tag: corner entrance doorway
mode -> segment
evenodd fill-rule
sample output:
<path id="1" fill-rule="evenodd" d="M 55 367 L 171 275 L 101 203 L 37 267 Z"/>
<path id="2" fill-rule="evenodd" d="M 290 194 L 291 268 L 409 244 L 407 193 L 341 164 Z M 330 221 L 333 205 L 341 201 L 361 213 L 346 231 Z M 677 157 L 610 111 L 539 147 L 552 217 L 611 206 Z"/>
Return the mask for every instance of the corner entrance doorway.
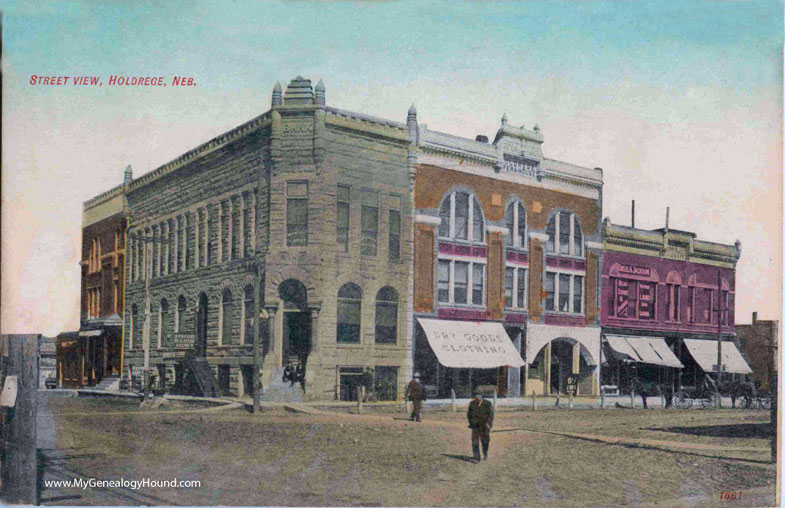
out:
<path id="1" fill-rule="evenodd" d="M 282 327 L 282 339 L 281 364 L 299 363 L 304 368 L 307 363 L 308 356 L 311 350 L 311 319 L 307 307 L 307 289 L 302 282 L 294 279 L 288 279 L 280 284 L 278 290 L 280 298 L 283 304 Z"/>

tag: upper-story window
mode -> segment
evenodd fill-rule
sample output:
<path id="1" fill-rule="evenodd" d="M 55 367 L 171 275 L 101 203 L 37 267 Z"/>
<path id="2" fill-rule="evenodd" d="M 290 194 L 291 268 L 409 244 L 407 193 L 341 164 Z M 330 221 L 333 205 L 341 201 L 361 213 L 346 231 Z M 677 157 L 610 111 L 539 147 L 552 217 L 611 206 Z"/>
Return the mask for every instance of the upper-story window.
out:
<path id="1" fill-rule="evenodd" d="M 516 201 L 508 205 L 505 215 L 505 225 L 510 233 L 504 237 L 505 245 L 509 247 L 519 248 L 523 249 L 527 248 L 526 219 L 526 213 L 522 202 Z"/>
<path id="2" fill-rule="evenodd" d="M 363 190 L 361 194 L 362 201 L 361 216 L 361 255 L 366 256 L 377 256 L 379 221 L 379 195 L 377 191 Z"/>
<path id="3" fill-rule="evenodd" d="M 474 243 L 483 243 L 485 230 L 482 208 L 476 197 L 464 192 L 453 192 L 444 200 L 440 209 L 440 223 L 438 232 L 439 237 L 466 241 Z"/>
<path id="4" fill-rule="evenodd" d="M 577 216 L 573 213 L 565 211 L 559 211 L 553 215 L 547 225 L 546 232 L 549 237 L 546 246 L 547 252 L 581 257 L 584 255 L 582 231 Z"/>
<path id="5" fill-rule="evenodd" d="M 88 272 L 93 273 L 99 271 L 101 267 L 101 243 L 100 239 L 92 239 L 92 242 L 88 260 Z"/>
<path id="6" fill-rule="evenodd" d="M 336 334 L 338 343 L 361 343 L 361 315 L 362 293 L 359 287 L 351 283 L 347 283 L 341 287 L 338 293 L 337 312 L 337 330 Z"/>
<path id="7" fill-rule="evenodd" d="M 545 310 L 549 311 L 562 313 L 581 314 L 584 312 L 583 296 L 584 292 L 584 276 L 580 275 L 565 273 L 546 272 L 545 281 Z"/>
<path id="8" fill-rule="evenodd" d="M 349 251 L 350 214 L 350 186 L 339 185 L 337 188 L 337 210 L 336 233 L 336 238 L 339 249 L 345 252 Z"/>
<path id="9" fill-rule="evenodd" d="M 376 343 L 387 344 L 397 344 L 398 297 L 398 293 L 393 287 L 385 287 L 380 289 L 376 296 L 376 302 L 375 337 Z"/>
<path id="10" fill-rule="evenodd" d="M 287 246 L 306 246 L 308 242 L 308 184 L 305 182 L 287 182 L 287 237 L 286 242 Z"/>

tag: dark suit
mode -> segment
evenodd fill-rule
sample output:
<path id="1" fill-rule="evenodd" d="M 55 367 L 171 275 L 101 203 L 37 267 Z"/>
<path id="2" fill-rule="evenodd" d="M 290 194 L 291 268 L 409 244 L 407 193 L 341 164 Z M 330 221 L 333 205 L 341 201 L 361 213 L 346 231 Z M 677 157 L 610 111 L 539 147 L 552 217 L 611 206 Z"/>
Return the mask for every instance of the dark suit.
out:
<path id="1" fill-rule="evenodd" d="M 492 427 L 494 418 L 494 408 L 490 401 L 486 400 L 481 401 L 475 398 L 470 402 L 467 413 L 467 417 L 469 426 L 472 430 L 472 448 L 475 461 L 480 459 L 480 442 L 482 442 L 483 455 L 487 460 L 490 437 L 490 431 Z"/>
<path id="2" fill-rule="evenodd" d="M 421 421 L 422 401 L 424 397 L 424 390 L 423 386 L 418 379 L 412 379 L 407 387 L 405 396 L 411 400 L 413 404 L 413 408 L 411 416 L 411 421 Z"/>

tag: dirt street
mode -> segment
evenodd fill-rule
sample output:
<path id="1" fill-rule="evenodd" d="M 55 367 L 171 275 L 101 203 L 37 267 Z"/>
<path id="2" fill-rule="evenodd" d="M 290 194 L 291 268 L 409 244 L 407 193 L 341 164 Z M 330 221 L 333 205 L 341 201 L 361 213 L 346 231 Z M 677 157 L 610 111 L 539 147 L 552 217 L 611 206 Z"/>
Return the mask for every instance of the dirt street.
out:
<path id="1" fill-rule="evenodd" d="M 63 398 L 44 398 L 38 426 L 55 429 L 44 447 L 44 479 L 96 478 L 105 479 L 200 480 L 200 488 L 97 489 L 51 488 L 41 491 L 42 504 L 302 505 L 341 506 L 355 505 L 552 506 L 615 506 L 646 505 L 717 506 L 723 491 L 742 491 L 742 498 L 732 506 L 766 506 L 774 503 L 775 467 L 769 463 L 768 415 L 766 411 L 719 410 L 551 410 L 498 412 L 492 434 L 489 461 L 476 464 L 471 461 L 470 433 L 463 412 L 426 412 L 422 423 L 411 423 L 403 413 L 306 415 L 273 410 L 256 417 L 243 410 L 204 413 L 171 411 L 142 412 L 134 402 Z"/>

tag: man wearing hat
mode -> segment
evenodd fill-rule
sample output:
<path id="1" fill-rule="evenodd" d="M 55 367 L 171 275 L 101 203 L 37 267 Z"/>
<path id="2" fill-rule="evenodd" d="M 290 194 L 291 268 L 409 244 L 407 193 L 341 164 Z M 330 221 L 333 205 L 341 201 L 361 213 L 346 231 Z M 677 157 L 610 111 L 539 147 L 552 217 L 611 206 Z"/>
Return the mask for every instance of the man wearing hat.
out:
<path id="1" fill-rule="evenodd" d="M 406 388 L 405 397 L 412 401 L 413 407 L 410 420 L 420 422 L 421 420 L 422 401 L 424 398 L 424 388 L 420 381 L 420 375 L 417 371 L 412 379 Z"/>
<path id="2" fill-rule="evenodd" d="M 487 461 L 490 436 L 490 431 L 493 425 L 494 413 L 494 408 L 490 401 L 484 400 L 482 394 L 475 390 L 473 393 L 473 399 L 468 406 L 467 418 L 469 422 L 469 426 L 472 430 L 471 438 L 472 442 L 473 457 L 476 462 L 480 462 L 480 442 L 482 443 L 483 457 Z"/>

